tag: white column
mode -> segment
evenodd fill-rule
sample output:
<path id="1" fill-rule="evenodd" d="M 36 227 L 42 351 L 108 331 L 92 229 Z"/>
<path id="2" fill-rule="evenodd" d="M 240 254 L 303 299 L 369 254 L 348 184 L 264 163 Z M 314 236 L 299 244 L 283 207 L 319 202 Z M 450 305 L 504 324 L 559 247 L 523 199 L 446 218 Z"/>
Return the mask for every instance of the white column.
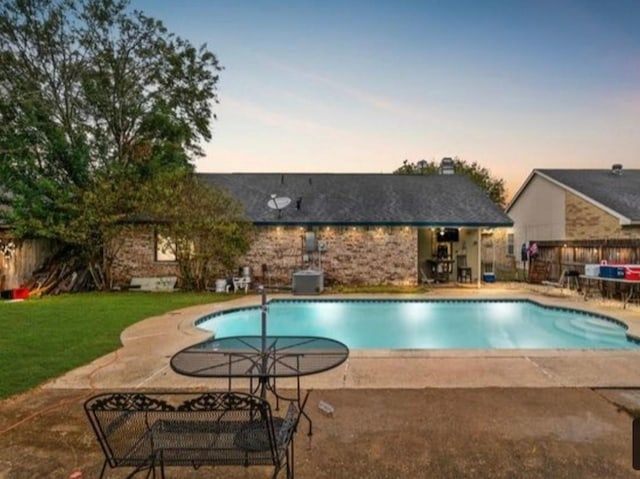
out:
<path id="1" fill-rule="evenodd" d="M 481 288 L 482 269 L 481 271 L 482 260 L 481 256 L 482 252 L 482 245 L 481 230 L 480 226 L 477 230 L 477 262 L 476 269 L 478 273 L 477 276 L 477 288 Z"/>

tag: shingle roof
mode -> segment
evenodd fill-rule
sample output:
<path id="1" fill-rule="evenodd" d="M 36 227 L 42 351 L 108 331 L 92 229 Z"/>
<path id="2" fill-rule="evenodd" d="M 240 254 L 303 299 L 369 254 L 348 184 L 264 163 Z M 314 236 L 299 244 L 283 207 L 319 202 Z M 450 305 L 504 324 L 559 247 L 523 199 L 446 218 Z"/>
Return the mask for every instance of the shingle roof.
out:
<path id="1" fill-rule="evenodd" d="M 640 222 L 640 169 L 624 169 L 618 174 L 614 174 L 612 170 L 604 169 L 540 169 L 534 171 L 555 181 L 574 191 L 600 206 L 610 210 L 625 219 L 633 223 Z"/>
<path id="2" fill-rule="evenodd" d="M 371 225 L 496 226 L 512 226 L 512 221 L 500 208 L 491 201 L 484 191 L 466 177 L 458 175 L 417 176 L 382 174 L 234 173 L 226 174 L 199 173 L 210 184 L 221 186 L 244 204 L 248 217 L 256 224 L 296 224 Z M 282 210 L 280 214 L 266 205 L 272 195 L 291 198 L 291 204 Z M 299 210 L 295 203 L 301 198 Z"/>

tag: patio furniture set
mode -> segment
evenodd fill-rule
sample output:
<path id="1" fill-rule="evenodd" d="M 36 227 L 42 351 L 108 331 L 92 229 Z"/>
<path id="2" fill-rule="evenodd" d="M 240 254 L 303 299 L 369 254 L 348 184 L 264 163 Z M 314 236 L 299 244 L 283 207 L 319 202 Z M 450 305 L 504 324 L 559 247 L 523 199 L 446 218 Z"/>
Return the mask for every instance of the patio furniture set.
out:
<path id="1" fill-rule="evenodd" d="M 212 338 L 179 351 L 169 361 L 174 372 L 192 377 L 228 379 L 228 390 L 212 392 L 115 392 L 96 395 L 85 402 L 85 410 L 105 456 L 100 478 L 104 476 L 107 467 L 132 467 L 129 478 L 143 471 L 155 477 L 157 468 L 164 479 L 166 466 L 231 466 L 272 465 L 274 479 L 284 469 L 288 479 L 294 478 L 294 435 L 302 415 L 309 423 L 309 435 L 312 435 L 312 420 L 304 410 L 310 391 L 302 393 L 300 377 L 329 370 L 345 362 L 349 352 L 347 346 L 330 338 L 291 336 L 270 336 L 266 334 L 267 312 L 266 293 L 262 287 L 261 335 Z M 276 388 L 279 378 L 295 378 L 296 389 L 293 397 L 286 396 Z M 244 393 L 233 389 L 233 379 L 248 380 L 249 390 Z M 271 404 L 275 402 L 275 411 L 279 410 L 281 401 L 288 405 L 284 418 L 274 414 Z"/>

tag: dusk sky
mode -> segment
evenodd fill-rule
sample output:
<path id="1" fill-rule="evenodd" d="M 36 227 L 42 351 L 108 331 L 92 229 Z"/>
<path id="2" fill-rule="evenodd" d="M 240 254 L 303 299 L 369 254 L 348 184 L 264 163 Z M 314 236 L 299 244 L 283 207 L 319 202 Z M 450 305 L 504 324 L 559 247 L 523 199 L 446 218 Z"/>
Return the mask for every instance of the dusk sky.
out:
<path id="1" fill-rule="evenodd" d="M 221 72 L 212 141 L 205 147 L 206 157 L 197 161 L 198 172 L 393 172 L 406 159 L 414 161 L 456 157 L 487 167 L 493 176 L 503 178 L 512 194 L 534 168 L 608 168 L 615 162 L 627 168 L 640 168 L 640 0 L 585 0 L 353 1 L 133 0 L 132 6 L 164 22 L 168 29 L 198 45 L 205 43 L 226 69 Z"/>

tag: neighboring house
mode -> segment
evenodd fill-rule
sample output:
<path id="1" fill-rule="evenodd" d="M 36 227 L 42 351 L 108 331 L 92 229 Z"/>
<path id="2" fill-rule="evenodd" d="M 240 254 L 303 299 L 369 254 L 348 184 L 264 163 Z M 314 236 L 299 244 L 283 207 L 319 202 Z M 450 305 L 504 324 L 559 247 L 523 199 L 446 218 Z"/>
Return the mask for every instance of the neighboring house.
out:
<path id="1" fill-rule="evenodd" d="M 488 229 L 512 226 L 512 221 L 483 191 L 466 177 L 453 174 L 429 176 L 414 176 L 383 174 L 232 173 L 228 174 L 198 174 L 210 184 L 222 187 L 244 205 L 246 214 L 257 228 L 257 237 L 248 253 L 237 266 L 248 268 L 263 282 L 272 281 L 276 284 L 290 284 L 293 271 L 309 268 L 322 268 L 326 283 L 355 285 L 372 284 L 415 285 L 422 279 L 421 269 L 430 277 L 429 261 L 446 252 L 451 270 L 446 279 L 455 280 L 457 257 L 463 255 L 471 269 L 473 282 L 480 282 L 482 238 Z M 173 258 L 162 254 L 162 232 L 147 230 L 124 246 L 114 269 L 114 275 L 125 281 L 132 276 L 169 274 Z M 446 231 L 448 241 L 438 241 Z"/>
<path id="2" fill-rule="evenodd" d="M 512 199 L 505 212 L 515 221 L 511 234 L 519 257 L 521 244 L 537 243 L 540 259 L 552 264 L 551 276 L 557 277 L 562 269 L 574 269 L 584 273 L 584 264 L 606 261 L 614 263 L 640 263 L 640 169 L 626 170 L 620 165 L 613 165 L 612 169 L 535 169 L 529 176 Z"/>

